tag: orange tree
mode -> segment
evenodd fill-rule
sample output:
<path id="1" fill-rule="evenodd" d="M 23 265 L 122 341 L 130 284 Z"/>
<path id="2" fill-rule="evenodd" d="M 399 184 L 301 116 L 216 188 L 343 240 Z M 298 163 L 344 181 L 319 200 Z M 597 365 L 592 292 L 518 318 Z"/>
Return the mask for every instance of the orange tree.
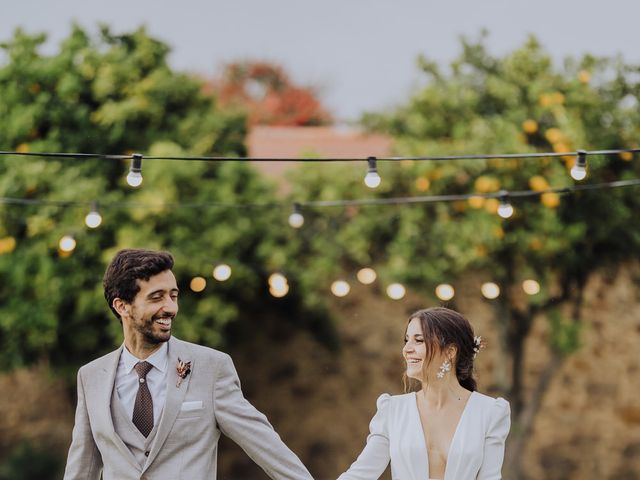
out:
<path id="1" fill-rule="evenodd" d="M 533 199 L 512 200 L 516 213 L 507 220 L 496 215 L 499 200 L 478 198 L 460 202 L 379 207 L 375 206 L 306 210 L 306 223 L 291 248 L 305 254 L 297 265 L 304 280 L 309 284 L 363 264 L 378 263 L 384 277 L 399 279 L 422 290 L 473 271 L 496 282 L 503 293 L 493 301 L 504 360 L 496 370 L 494 389 L 509 397 L 512 406 L 514 425 L 510 439 L 513 476 L 518 475 L 518 462 L 545 390 L 565 358 L 578 347 L 583 290 L 592 273 L 605 266 L 617 266 L 640 255 L 640 200 L 637 187 L 584 192 L 563 196 L 549 192 Z M 482 42 L 462 42 L 462 53 L 446 71 L 423 58 L 419 60 L 426 84 L 402 106 L 391 112 L 364 115 L 363 123 L 372 129 L 389 133 L 395 138 L 395 154 L 407 156 L 518 152 L 562 152 L 586 149 L 636 148 L 640 130 L 638 66 L 626 65 L 618 59 L 600 59 L 588 55 L 579 60 L 568 59 L 559 69 L 533 37 L 520 48 L 500 58 L 490 55 Z M 378 165 L 383 181 L 375 196 L 386 197 L 528 190 L 568 187 L 575 183 L 569 175 L 574 157 L 529 160 L 405 161 Z M 302 169 L 294 179 L 292 196 L 296 201 L 367 197 L 362 181 L 365 167 L 312 165 Z M 549 361 L 527 399 L 524 393 L 524 344 L 537 317 L 547 317 L 551 327 Z M 640 177 L 640 163 L 631 153 L 612 156 L 589 157 L 589 175 L 584 184 Z M 522 293 L 522 281 L 531 278 L 540 282 L 541 293 L 529 296 Z"/>
<path id="2" fill-rule="evenodd" d="M 130 163 L 100 159 L 84 160 L 0 157 L 0 198 L 76 202 L 75 206 L 1 204 L 0 209 L 0 364 L 4 370 L 43 361 L 70 374 L 83 362 L 111 349 L 120 340 L 121 329 L 103 301 L 101 281 L 105 266 L 117 249 L 131 247 L 167 249 L 177 257 L 175 269 L 181 291 L 181 313 L 175 326 L 177 335 L 212 346 L 223 344 L 228 337 L 227 327 L 237 320 L 261 317 L 313 319 L 313 315 L 298 315 L 301 299 L 293 294 L 277 302 L 269 295 L 265 278 L 282 241 L 275 209 L 187 208 L 171 204 L 270 202 L 273 193 L 246 164 L 230 162 L 223 163 L 143 161 L 144 184 L 136 191 L 123 182 Z M 3 45 L 6 61 L 0 65 L 0 151 L 126 153 L 139 151 L 150 155 L 244 155 L 245 118 L 219 109 L 214 96 L 203 93 L 203 83 L 171 69 L 166 62 L 168 47 L 140 30 L 115 37 L 106 27 L 96 39 L 76 26 L 55 55 L 41 55 L 39 48 L 46 38 L 18 32 Z M 210 273 L 216 261 L 230 261 L 233 271 L 230 281 L 215 285 Z M 86 228 L 83 221 L 92 201 L 97 201 L 104 219 L 97 229 Z M 60 237 L 73 233 L 78 244 L 71 255 L 57 249 Z M 190 290 L 190 279 L 196 276 L 208 277 L 208 286 L 199 294 Z"/>

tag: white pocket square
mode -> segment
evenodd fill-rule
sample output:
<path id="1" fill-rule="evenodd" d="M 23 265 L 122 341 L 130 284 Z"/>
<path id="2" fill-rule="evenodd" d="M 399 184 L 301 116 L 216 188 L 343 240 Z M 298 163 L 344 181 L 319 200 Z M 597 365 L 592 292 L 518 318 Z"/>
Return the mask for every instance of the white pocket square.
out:
<path id="1" fill-rule="evenodd" d="M 186 401 L 188 402 L 183 402 L 181 406 L 181 411 L 191 411 L 201 409 L 203 408 L 203 402 L 201 401 Z"/>

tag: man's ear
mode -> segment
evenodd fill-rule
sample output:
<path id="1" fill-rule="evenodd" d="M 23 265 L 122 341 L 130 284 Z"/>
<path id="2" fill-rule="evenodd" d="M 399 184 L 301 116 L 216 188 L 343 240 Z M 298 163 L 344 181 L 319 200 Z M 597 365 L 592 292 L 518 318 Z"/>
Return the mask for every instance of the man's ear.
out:
<path id="1" fill-rule="evenodd" d="M 120 298 L 115 298 L 112 303 L 113 307 L 120 316 L 121 318 L 129 315 L 129 310 L 130 304 L 129 304 Z"/>

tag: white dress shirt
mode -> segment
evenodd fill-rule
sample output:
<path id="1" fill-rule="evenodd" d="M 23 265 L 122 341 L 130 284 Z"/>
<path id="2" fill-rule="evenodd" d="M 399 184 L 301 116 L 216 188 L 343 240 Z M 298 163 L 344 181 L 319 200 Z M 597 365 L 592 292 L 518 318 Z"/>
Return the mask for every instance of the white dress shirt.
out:
<path id="1" fill-rule="evenodd" d="M 164 342 L 158 350 L 145 360 L 141 360 L 137 358 L 127 350 L 126 346 L 123 347 L 116 373 L 115 384 L 118 396 L 127 413 L 128 417 L 132 420 L 135 401 L 139 386 L 139 377 L 134 367 L 138 362 L 147 361 L 153 366 L 147 374 L 146 380 L 153 402 L 154 425 L 158 423 L 165 403 L 167 388 L 168 356 L 168 342 Z"/>
<path id="2" fill-rule="evenodd" d="M 391 461 L 392 479 L 413 480 L 429 479 L 428 453 L 415 393 L 391 396 L 387 394 L 381 395 L 377 402 L 378 411 L 370 422 L 370 431 L 365 448 L 357 459 L 346 472 L 341 475 L 338 480 L 377 480 Z M 444 480 L 500 480 L 504 453 L 505 441 L 510 429 L 510 408 L 508 402 L 501 398 L 495 399 L 473 391 L 466 405 L 458 424 L 449 449 Z"/>

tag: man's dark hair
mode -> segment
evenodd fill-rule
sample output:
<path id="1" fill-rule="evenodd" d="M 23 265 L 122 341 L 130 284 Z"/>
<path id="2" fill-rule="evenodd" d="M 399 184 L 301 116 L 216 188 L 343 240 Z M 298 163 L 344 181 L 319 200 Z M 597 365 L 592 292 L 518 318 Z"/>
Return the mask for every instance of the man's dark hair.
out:
<path id="1" fill-rule="evenodd" d="M 173 256 L 167 252 L 138 249 L 125 249 L 119 251 L 108 266 L 103 277 L 104 297 L 113 312 L 120 320 L 120 316 L 113 307 L 113 300 L 118 297 L 128 303 L 132 303 L 140 288 L 136 280 L 148 281 L 151 277 L 167 270 L 171 270 L 174 264 Z"/>

